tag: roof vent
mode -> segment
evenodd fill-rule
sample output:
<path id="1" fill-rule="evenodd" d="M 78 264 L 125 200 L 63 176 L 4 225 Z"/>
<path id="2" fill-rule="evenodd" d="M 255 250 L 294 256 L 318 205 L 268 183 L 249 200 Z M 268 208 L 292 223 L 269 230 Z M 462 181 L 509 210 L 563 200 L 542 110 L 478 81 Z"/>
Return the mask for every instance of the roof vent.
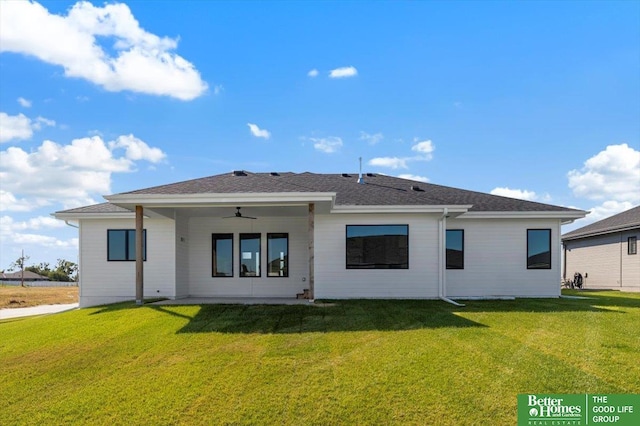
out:
<path id="1" fill-rule="evenodd" d="M 411 185 L 411 190 L 418 192 L 424 192 L 424 190 L 417 185 Z"/>
<path id="2" fill-rule="evenodd" d="M 377 176 L 373 173 L 366 173 L 366 176 L 369 177 L 374 177 Z"/>
<path id="3" fill-rule="evenodd" d="M 233 176 L 247 176 L 247 174 L 242 170 L 234 170 L 232 173 Z"/>
<path id="4" fill-rule="evenodd" d="M 342 173 L 341 176 L 344 177 L 350 177 L 352 176 L 347 173 Z"/>
<path id="5" fill-rule="evenodd" d="M 277 172 L 270 172 L 270 175 L 273 176 L 279 176 L 281 175 Z"/>

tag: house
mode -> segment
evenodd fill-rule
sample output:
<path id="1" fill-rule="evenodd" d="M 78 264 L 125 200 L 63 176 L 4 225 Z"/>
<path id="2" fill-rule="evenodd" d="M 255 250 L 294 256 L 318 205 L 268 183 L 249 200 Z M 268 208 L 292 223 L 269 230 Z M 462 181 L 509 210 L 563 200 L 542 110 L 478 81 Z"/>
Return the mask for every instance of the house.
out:
<path id="1" fill-rule="evenodd" d="M 374 174 L 255 173 L 236 171 L 229 173 L 106 196 L 106 203 L 56 212 L 54 217 L 79 224 L 80 305 L 88 306 L 134 299 L 141 303 L 143 297 L 293 297 L 306 291 L 310 299 L 370 298 L 418 298 L 559 297 L 560 291 L 560 225 L 585 216 L 584 211 Z"/>
<path id="2" fill-rule="evenodd" d="M 31 271 L 26 271 L 20 271 L 9 273 L 0 273 L 0 281 L 18 281 L 18 282 L 22 281 L 22 274 L 24 274 L 24 282 L 43 281 L 49 281 L 48 277 L 40 275 Z"/>
<path id="3" fill-rule="evenodd" d="M 615 289 L 627 291 L 640 291 L 640 256 L 638 252 L 638 240 L 640 236 L 640 205 L 631 209 L 567 233 L 562 236 L 564 255 L 563 277 L 571 278 L 576 273 L 580 273 L 583 277 L 585 287 Z"/>

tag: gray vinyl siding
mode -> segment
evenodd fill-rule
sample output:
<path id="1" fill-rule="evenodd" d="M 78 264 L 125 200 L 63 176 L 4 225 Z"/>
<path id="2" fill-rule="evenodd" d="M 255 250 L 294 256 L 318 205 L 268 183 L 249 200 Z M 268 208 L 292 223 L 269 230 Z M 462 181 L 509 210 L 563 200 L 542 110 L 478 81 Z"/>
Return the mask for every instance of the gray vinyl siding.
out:
<path id="1" fill-rule="evenodd" d="M 585 288 L 606 288 L 633 291 L 640 291 L 640 254 L 628 255 L 627 242 L 628 237 L 635 236 L 640 239 L 640 230 L 621 232 L 569 241 L 565 242 L 566 249 L 565 256 L 567 278 L 572 278 L 575 272 L 579 272 L 583 275 Z"/>
<path id="2" fill-rule="evenodd" d="M 502 219 L 460 219 L 447 220 L 447 229 L 464 229 L 464 269 L 458 270 L 450 269 L 446 271 L 446 291 L 448 297 L 499 297 L 504 296 L 527 297 L 558 297 L 560 293 L 561 267 L 560 244 L 559 238 L 560 228 L 560 220 Z M 551 229 L 551 269 L 527 269 L 527 229 Z"/>
<path id="3" fill-rule="evenodd" d="M 319 299 L 362 298 L 438 298 L 438 219 L 441 215 L 412 214 L 341 214 L 339 215 L 317 215 L 315 222 L 315 297 Z M 346 269 L 346 225 L 409 225 L 409 269 Z"/>
<path id="4" fill-rule="evenodd" d="M 307 217 L 260 217 L 256 220 L 232 218 L 226 219 L 211 217 L 193 217 L 189 219 L 189 295 L 196 297 L 295 297 L 307 287 L 308 274 Z M 266 263 L 267 253 L 267 233 L 289 233 L 289 277 L 267 277 Z M 240 277 L 239 240 L 239 233 L 261 233 L 261 277 Z M 212 237 L 213 233 L 233 233 L 234 277 L 212 277 Z"/>
<path id="5" fill-rule="evenodd" d="M 80 269 L 80 306 L 85 307 L 135 299 L 135 261 L 107 261 L 107 229 L 135 229 L 135 219 L 86 219 L 81 221 L 80 232 L 80 242 L 82 250 Z M 145 219 L 144 227 L 147 231 L 147 259 L 144 263 L 144 297 L 175 297 L 175 264 L 174 221 L 167 219 Z"/>

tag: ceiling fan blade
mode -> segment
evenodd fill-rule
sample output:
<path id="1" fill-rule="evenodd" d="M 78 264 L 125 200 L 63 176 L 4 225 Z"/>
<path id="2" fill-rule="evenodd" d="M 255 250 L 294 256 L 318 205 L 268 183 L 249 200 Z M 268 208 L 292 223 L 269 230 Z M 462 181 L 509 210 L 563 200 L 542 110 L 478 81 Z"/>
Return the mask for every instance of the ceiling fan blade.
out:
<path id="1" fill-rule="evenodd" d="M 236 207 L 236 211 L 234 215 L 232 216 L 222 217 L 226 219 L 231 218 L 254 219 L 253 220 L 257 219 L 256 217 L 244 216 L 242 215 L 241 210 L 240 212 L 241 207 Z"/>

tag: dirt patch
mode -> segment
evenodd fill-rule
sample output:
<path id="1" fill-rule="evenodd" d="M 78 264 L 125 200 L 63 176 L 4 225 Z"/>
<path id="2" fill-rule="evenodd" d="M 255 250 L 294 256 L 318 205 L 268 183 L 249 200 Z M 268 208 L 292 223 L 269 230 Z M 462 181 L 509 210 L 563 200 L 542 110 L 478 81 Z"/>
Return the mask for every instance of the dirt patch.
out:
<path id="1" fill-rule="evenodd" d="M 20 308 L 34 306 L 56 304 L 68 304 L 78 302 L 78 287 L 74 286 L 70 287 L 31 287 L 9 286 L 0 286 L 0 308 Z"/>

